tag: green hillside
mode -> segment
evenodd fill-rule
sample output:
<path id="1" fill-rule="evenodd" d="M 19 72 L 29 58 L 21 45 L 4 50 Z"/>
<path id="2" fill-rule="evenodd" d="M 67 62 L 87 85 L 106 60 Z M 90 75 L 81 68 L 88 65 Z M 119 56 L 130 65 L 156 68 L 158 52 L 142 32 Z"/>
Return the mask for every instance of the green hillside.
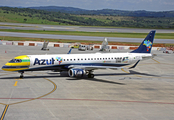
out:
<path id="1" fill-rule="evenodd" d="M 89 10 L 77 8 L 71 7 L 55 6 L 41 6 L 37 7 L 28 7 L 28 8 L 40 10 L 50 11 L 66 13 L 80 15 L 104 15 L 109 16 L 107 15 L 116 16 L 123 16 L 140 17 L 174 17 L 174 11 L 157 11 L 159 12 L 141 10 L 135 11 L 121 10 L 109 9 L 93 10 Z"/>
<path id="2" fill-rule="evenodd" d="M 39 24 L 54 24 L 52 25 L 56 24 L 65 25 L 65 24 L 58 22 L 51 21 L 44 19 L 43 19 L 39 17 L 40 15 L 41 14 L 37 14 L 30 16 L 30 13 L 26 11 L 22 12 L 15 12 L 8 10 L 4 10 L 0 9 L 0 22 L 7 22 L 20 23 L 24 23 Z"/>
<path id="3" fill-rule="evenodd" d="M 66 13 L 56 12 L 51 12 L 42 10 L 38 10 L 26 8 L 16 8 L 4 7 L 0 7 L 0 22 L 8 22 L 27 23 L 39 24 L 66 25 L 73 25 L 92 26 L 105 26 L 120 27 L 124 27 L 143 28 L 154 28 L 152 29 L 160 28 L 164 28 L 173 29 L 174 27 L 174 18 L 170 17 L 171 18 L 163 17 L 156 17 L 158 18 L 152 17 L 140 17 L 112 16 L 91 15 L 74 15 Z"/>

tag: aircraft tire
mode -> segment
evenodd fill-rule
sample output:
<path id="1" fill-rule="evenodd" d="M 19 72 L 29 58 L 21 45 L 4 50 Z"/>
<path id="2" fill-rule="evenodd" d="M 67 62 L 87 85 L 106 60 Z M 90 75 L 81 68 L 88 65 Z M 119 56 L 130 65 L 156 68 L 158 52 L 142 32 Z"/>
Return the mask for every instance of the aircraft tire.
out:
<path id="1" fill-rule="evenodd" d="M 20 74 L 20 78 L 23 78 L 25 76 L 21 75 Z"/>

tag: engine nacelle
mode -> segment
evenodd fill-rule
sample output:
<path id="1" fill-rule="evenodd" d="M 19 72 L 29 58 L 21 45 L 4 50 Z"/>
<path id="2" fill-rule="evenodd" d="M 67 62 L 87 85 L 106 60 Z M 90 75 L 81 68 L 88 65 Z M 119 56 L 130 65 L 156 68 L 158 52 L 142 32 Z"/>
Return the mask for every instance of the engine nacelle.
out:
<path id="1" fill-rule="evenodd" d="M 71 69 L 68 71 L 68 75 L 71 77 L 82 77 L 85 73 L 86 75 L 86 71 L 82 69 Z"/>

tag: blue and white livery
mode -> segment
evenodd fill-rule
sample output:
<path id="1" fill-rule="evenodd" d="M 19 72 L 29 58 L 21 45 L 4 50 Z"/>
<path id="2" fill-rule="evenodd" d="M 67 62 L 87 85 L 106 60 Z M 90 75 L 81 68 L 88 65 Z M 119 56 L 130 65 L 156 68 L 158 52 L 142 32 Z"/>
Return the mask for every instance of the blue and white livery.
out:
<path id="1" fill-rule="evenodd" d="M 68 71 L 69 76 L 72 77 L 81 77 L 86 74 L 89 78 L 93 78 L 94 76 L 93 71 L 97 69 L 117 69 L 126 68 L 130 69 L 136 67 L 136 66 L 139 62 L 139 61 L 147 59 L 152 58 L 152 56 L 151 51 L 155 34 L 155 31 L 151 31 L 143 41 L 139 47 L 135 50 L 129 53 L 102 53 L 82 54 L 63 54 L 43 55 L 26 55 L 18 56 L 13 59 L 7 63 L 2 67 L 2 70 L 9 71 L 13 71 L 20 72 L 21 74 L 20 78 L 23 78 L 23 73 L 26 71 L 39 71 L 43 70 L 64 71 Z M 127 66 L 130 65 L 133 64 L 131 68 Z"/>

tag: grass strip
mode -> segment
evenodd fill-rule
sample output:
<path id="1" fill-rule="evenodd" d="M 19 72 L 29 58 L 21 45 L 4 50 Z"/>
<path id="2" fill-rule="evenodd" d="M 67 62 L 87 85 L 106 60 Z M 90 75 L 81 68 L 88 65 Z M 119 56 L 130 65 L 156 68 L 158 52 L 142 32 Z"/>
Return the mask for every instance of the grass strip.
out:
<path id="1" fill-rule="evenodd" d="M 9 29 L 0 29 L 0 31 L 10 32 L 14 32 L 29 33 L 45 34 L 49 34 L 64 35 L 71 35 L 86 36 L 93 36 L 108 37 L 116 37 L 131 38 L 144 38 L 146 37 L 148 33 L 126 33 L 110 32 L 90 32 L 74 31 L 52 31 L 36 30 L 25 30 Z M 174 33 L 156 33 L 155 38 L 158 39 L 174 39 Z"/>

